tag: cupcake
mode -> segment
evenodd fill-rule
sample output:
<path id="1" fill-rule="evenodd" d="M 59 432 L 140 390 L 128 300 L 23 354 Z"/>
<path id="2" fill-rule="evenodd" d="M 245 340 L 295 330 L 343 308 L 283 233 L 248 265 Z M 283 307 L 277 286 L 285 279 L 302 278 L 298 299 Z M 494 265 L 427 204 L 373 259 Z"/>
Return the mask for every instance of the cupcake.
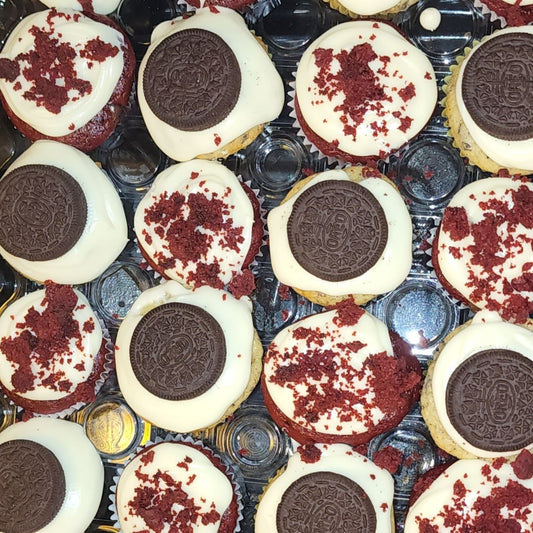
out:
<path id="1" fill-rule="evenodd" d="M 127 104 L 132 86 L 135 67 L 135 58 L 133 50 L 125 35 L 114 22 L 104 16 L 84 13 L 69 9 L 60 10 L 52 9 L 34 13 L 24 18 L 12 31 L 0 54 L 0 99 L 4 108 L 15 127 L 31 140 L 50 139 L 65 143 L 87 152 L 102 144 L 114 130 L 119 118 L 121 108 Z"/>
<path id="2" fill-rule="evenodd" d="M 416 495 L 412 497 L 404 528 L 405 533 L 440 532 L 438 533 L 473 532 L 526 532 L 533 531 L 533 456 L 525 449 L 514 462 L 509 463 L 499 459 L 491 463 L 480 459 L 465 459 L 459 460 L 449 466 L 433 480 L 421 480 L 422 486 L 415 485 Z"/>
<path id="3" fill-rule="evenodd" d="M 50 8 L 56 8 L 63 9 L 68 8 L 106 15 L 111 13 L 116 10 L 121 0 L 40 0 L 42 4 L 43 4 Z"/>
<path id="4" fill-rule="evenodd" d="M 263 125 L 276 118 L 281 112 L 284 101 L 284 88 L 281 78 L 260 41 L 249 31 L 243 18 L 232 10 L 222 7 L 212 8 L 206 7 L 197 10 L 193 16 L 182 17 L 162 23 L 154 29 L 149 47 L 142 61 L 139 72 L 138 91 L 140 108 L 151 136 L 162 151 L 176 161 L 185 161 L 195 158 L 213 159 L 226 157 L 251 143 L 263 130 Z"/>
<path id="5" fill-rule="evenodd" d="M 372 167 L 346 167 L 313 175 L 297 183 L 279 206 L 270 211 L 267 218 L 272 268 L 278 280 L 315 303 L 328 306 L 350 297 L 361 306 L 376 296 L 397 288 L 409 273 L 412 261 L 412 223 L 405 203 L 393 183 Z"/>
<path id="6" fill-rule="evenodd" d="M 34 418 L 24 422 L 19 422 L 0 432 L 0 531 L 7 533 L 29 532 L 38 533 L 56 532 L 83 533 L 91 523 L 98 510 L 104 487 L 104 467 L 97 452 L 78 424 L 63 420 L 40 418 Z"/>
<path id="7" fill-rule="evenodd" d="M 289 326 L 276 335 L 265 355 L 261 386 L 265 404 L 275 422 L 299 443 L 320 442 L 349 444 L 353 446 L 369 442 L 373 437 L 395 427 L 404 417 L 418 398 L 421 384 L 421 371 L 417 360 L 410 352 L 408 345 L 395 334 L 388 331 L 384 323 L 352 303 L 346 302 L 335 309 L 307 317 Z"/>
<path id="8" fill-rule="evenodd" d="M 456 193 L 445 210 L 432 246 L 432 260 L 436 276 L 451 295 L 468 305 L 475 311 L 481 309 L 496 311 L 507 321 L 525 322 L 533 309 L 533 279 L 532 275 L 533 253 L 533 183 L 529 181 L 502 177 L 493 177 L 478 180 L 465 186 Z"/>
<path id="9" fill-rule="evenodd" d="M 521 26 L 529 24 L 533 21 L 533 2 L 530 0 L 523 0 L 519 1 L 513 0 L 475 0 L 474 5 L 482 10 L 483 13 L 491 12 L 491 19 L 497 17 L 502 21 L 504 26 Z"/>
<path id="10" fill-rule="evenodd" d="M 54 141 L 38 140 L 14 161 L 0 180 L 0 253 L 13 268 L 28 278 L 41 283 L 48 281 L 65 284 L 76 284 L 85 283 L 98 277 L 118 256 L 128 241 L 127 222 L 119 195 L 110 180 L 89 157 L 73 147 Z"/>
<path id="11" fill-rule="evenodd" d="M 116 341 L 116 368 L 119 385 L 126 401 L 138 415 L 157 426 L 174 432 L 187 433 L 213 426 L 231 414 L 253 390 L 259 379 L 261 368 L 262 346 L 253 326 L 250 301 L 245 298 L 238 300 L 226 292 L 208 287 L 202 287 L 194 291 L 189 291 L 173 280 L 144 291 L 135 302 L 119 328 Z"/>
<path id="12" fill-rule="evenodd" d="M 417 2 L 417 0 L 382 0 L 370 3 L 363 0 L 325 0 L 331 7 L 352 18 L 364 17 L 381 18 L 388 19 L 399 13 L 404 11 L 409 7 Z"/>
<path id="13" fill-rule="evenodd" d="M 428 58 L 412 44 L 391 24 L 374 21 L 357 20 L 336 25 L 313 42 L 302 55 L 296 74 L 294 103 L 297 120 L 308 141 L 325 155 L 350 163 L 370 163 L 384 158 L 404 145 L 421 131 L 432 116 L 437 100 L 437 88 L 433 68 Z"/>
<path id="14" fill-rule="evenodd" d="M 195 288 L 206 285 L 221 289 L 227 286 L 237 297 L 251 292 L 254 287 L 253 273 L 248 268 L 259 251 L 263 235 L 263 223 L 261 219 L 259 202 L 249 187 L 241 183 L 231 171 L 220 163 L 212 161 L 195 160 L 171 166 L 158 175 L 150 189 L 139 203 L 135 213 L 134 226 L 140 249 L 150 266 L 164 277 L 178 281 L 188 288 Z"/>
<path id="15" fill-rule="evenodd" d="M 290 458 L 285 469 L 269 482 L 260 498 L 255 518 L 255 533 L 316 532 L 324 533 L 346 531 L 390 533 L 394 532 L 393 496 L 394 492 L 393 478 L 389 473 L 378 467 L 365 457 L 357 453 L 349 446 L 341 444 L 300 447 Z"/>
<path id="16" fill-rule="evenodd" d="M 115 505 L 121 533 L 157 531 L 234 533 L 237 529 L 240 516 L 239 511 L 240 494 L 231 474 L 217 455 L 199 443 L 193 443 L 186 441 L 164 441 L 148 445 L 128 462 L 121 473 L 116 488 Z"/>
<path id="17" fill-rule="evenodd" d="M 7 397 L 18 406 L 30 412 L 43 415 L 64 415 L 85 404 L 94 400 L 96 393 L 103 383 L 106 371 L 105 364 L 110 353 L 110 349 L 99 321 L 82 293 L 66 285 L 47 284 L 44 289 L 34 291 L 13 302 L 0 316 L 0 387 Z"/>
<path id="18" fill-rule="evenodd" d="M 448 453 L 459 458 L 491 458 L 517 455 L 523 448 L 533 448 L 533 427 L 530 422 L 531 402 L 533 395 L 533 319 L 523 326 L 505 322 L 494 312 L 483 311 L 476 314 L 473 319 L 450 333 L 436 353 L 428 371 L 421 397 L 422 414 L 437 445 Z"/>
<path id="19" fill-rule="evenodd" d="M 486 37 L 458 60 L 458 65 L 452 68 L 452 74 L 446 85 L 445 113 L 449 127 L 449 132 L 462 156 L 482 170 L 496 174 L 504 171 L 513 174 L 529 174 L 533 172 L 533 104 L 530 97 L 530 59 L 533 55 L 533 27 L 522 26 L 515 28 L 506 28 Z"/>

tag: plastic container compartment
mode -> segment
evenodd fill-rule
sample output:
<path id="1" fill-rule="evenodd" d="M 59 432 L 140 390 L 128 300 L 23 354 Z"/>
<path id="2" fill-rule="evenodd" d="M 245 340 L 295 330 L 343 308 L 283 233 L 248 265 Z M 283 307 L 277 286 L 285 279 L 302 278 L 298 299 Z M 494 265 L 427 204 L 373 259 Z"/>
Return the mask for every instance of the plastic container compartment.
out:
<path id="1" fill-rule="evenodd" d="M 425 367 L 434 350 L 450 330 L 467 319 L 470 312 L 449 297 L 434 276 L 428 251 L 442 212 L 452 195 L 463 185 L 482 176 L 479 170 L 465 164 L 448 138 L 439 105 L 431 121 L 417 138 L 381 165 L 381 170 L 394 179 L 409 207 L 414 226 L 413 267 L 406 281 L 397 289 L 371 302 L 365 307 L 404 338 Z M 245 533 L 252 533 L 255 503 L 269 478 L 285 463 L 291 451 L 291 442 L 269 418 L 258 388 L 228 421 L 198 436 L 227 456 L 242 474 L 246 515 L 240 529 Z M 258 191 L 266 211 L 277 205 L 294 183 L 309 174 L 327 169 L 329 163 L 307 147 L 297 133 L 287 104 L 282 113 L 249 147 L 229 158 L 225 163 Z M 287 93 L 302 52 L 319 35 L 337 23 L 348 20 L 320 0 L 260 0 L 243 12 L 249 27 L 261 36 L 286 84 Z M 495 27 L 475 9 L 471 0 L 422 0 L 394 19 L 401 29 L 432 60 L 440 88 L 456 55 Z M 153 181 L 154 176 L 171 163 L 152 141 L 143 122 L 134 96 L 111 139 L 91 154 L 111 177 L 123 201 L 130 223 L 137 203 Z M 107 489 L 120 463 L 142 442 L 165 436 L 165 431 L 144 422 L 125 404 L 112 374 L 95 402 L 70 417 L 85 427 L 87 434 L 100 452 L 105 465 Z M 413 483 L 419 474 L 443 460 L 416 407 L 396 429 L 375 438 L 368 447 L 369 457 L 389 445 L 401 450 L 403 459 L 394 477 L 397 532 L 403 531 L 403 515 Z M 131 232 L 131 240 L 122 255 L 100 278 L 79 288 L 85 292 L 113 335 L 138 293 L 158 282 L 151 273 L 141 269 L 141 259 Z M 282 327 L 321 309 L 280 284 L 273 275 L 266 247 L 255 268 L 257 288 L 253 295 L 255 325 L 265 347 Z M 182 0 L 123 0 L 113 16 L 131 38 L 139 61 L 147 48 L 153 26 L 172 18 L 188 9 Z M 0 110 L 0 173 L 29 145 Z M 37 8 L 38 4 L 30 0 L 6 0 L 0 3 L 0 45 L 17 21 Z M 0 310 L 33 286 L 0 261 Z M 107 491 L 89 532 L 113 531 Z M 423 29 L 419 15 L 428 7 L 437 7 L 443 19 L 435 31 Z M 16 420 L 16 410 L 0 393 L 0 431 Z"/>

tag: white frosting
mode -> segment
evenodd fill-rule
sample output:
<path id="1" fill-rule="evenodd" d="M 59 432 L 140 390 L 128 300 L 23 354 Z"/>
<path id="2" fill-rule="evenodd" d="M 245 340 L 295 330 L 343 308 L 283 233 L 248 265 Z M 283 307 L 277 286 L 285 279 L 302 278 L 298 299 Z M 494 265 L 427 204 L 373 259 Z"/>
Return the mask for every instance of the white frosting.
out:
<path id="1" fill-rule="evenodd" d="M 108 14 L 116 10 L 121 0 L 88 0 L 91 4 L 92 8 L 95 13 Z M 83 9 L 83 0 L 41 0 L 44 5 L 61 9 L 70 8 L 78 10 Z"/>
<path id="2" fill-rule="evenodd" d="M 228 293 L 205 286 L 191 292 L 174 281 L 169 281 L 161 285 L 147 290 L 140 295 L 121 324 L 117 335 L 115 356 L 117 376 L 121 390 L 126 400 L 136 413 L 158 426 L 175 432 L 189 432 L 212 425 L 220 419 L 226 411 L 243 393 L 250 378 L 252 345 L 254 332 L 251 314 L 251 305 L 249 300 L 245 298 L 237 300 Z M 138 381 L 132 368 L 129 354 L 131 337 L 138 323 L 147 312 L 158 306 L 170 302 L 186 303 L 200 307 L 213 316 L 220 325 L 224 333 L 226 342 L 226 363 L 216 383 L 207 391 L 194 399 L 174 401 L 159 398 L 148 391 Z"/>
<path id="3" fill-rule="evenodd" d="M 502 321 L 496 313 L 485 311 L 477 313 L 470 324 L 446 342 L 440 354 L 435 363 L 432 384 L 433 395 L 438 416 L 446 431 L 458 445 L 466 451 L 478 457 L 487 457 L 508 456 L 516 454 L 519 450 L 513 449 L 503 452 L 496 452 L 481 449 L 470 444 L 454 427 L 449 419 L 446 407 L 446 391 L 449 380 L 456 368 L 474 354 L 484 350 L 495 349 L 511 350 L 533 360 L 533 332 L 523 327 Z M 533 443 L 528 447 L 533 449 Z"/>
<path id="4" fill-rule="evenodd" d="M 347 9 L 356 14 L 365 16 L 372 15 L 388 10 L 395 6 L 398 2 L 398 0 L 378 0 L 370 2 L 367 0 L 339 0 L 339 3 Z"/>
<path id="5" fill-rule="evenodd" d="M 388 237 L 385 249 L 375 265 L 362 275 L 345 281 L 333 282 L 321 279 L 304 270 L 296 260 L 290 249 L 287 231 L 287 225 L 294 202 L 306 189 L 319 182 L 332 179 L 347 180 L 349 176 L 342 170 L 338 169 L 321 173 L 308 183 L 289 200 L 269 212 L 267 221 L 268 225 L 272 267 L 277 278 L 284 284 L 303 290 L 319 291 L 326 294 L 337 296 L 348 294 L 382 294 L 399 286 L 405 279 L 410 270 L 412 259 L 412 223 L 406 206 L 400 194 L 388 183 L 382 179 L 368 178 L 358 183 L 373 194 L 382 206 L 388 225 Z"/>
<path id="6" fill-rule="evenodd" d="M 154 29 L 150 46 L 142 61 L 139 72 L 139 102 L 143 117 L 152 137 L 161 150 L 176 161 L 185 161 L 218 150 L 253 127 L 273 120 L 280 114 L 284 101 L 284 89 L 282 80 L 266 52 L 246 26 L 244 19 L 237 13 L 227 8 L 217 7 L 216 11 L 209 8 L 198 9 L 193 16 L 185 19 L 180 18 L 162 23 Z M 184 131 L 175 128 L 157 118 L 148 105 L 144 96 L 143 83 L 143 75 L 147 60 L 151 53 L 165 38 L 178 31 L 192 28 L 202 28 L 219 35 L 234 52 L 241 70 L 241 91 L 236 105 L 220 123 L 208 129 L 196 132 Z"/>
<path id="7" fill-rule="evenodd" d="M 392 357 L 393 351 L 388 330 L 385 324 L 366 311 L 355 325 L 339 325 L 335 323 L 336 311 L 329 311 L 307 317 L 284 329 L 275 336 L 264 358 L 264 382 L 274 403 L 286 416 L 305 429 L 333 435 L 350 435 L 366 433 L 382 420 L 385 414 L 374 402 L 375 395 L 372 382 L 376 379 L 372 370 L 365 362 L 369 357 L 384 352 Z M 325 352 L 335 363 L 334 371 L 328 364 L 325 371 L 318 368 L 301 383 L 287 380 L 280 384 L 272 381 L 280 370 L 295 365 L 305 368 L 305 362 L 299 362 L 302 357 L 311 359 L 321 357 Z M 318 394 L 322 398 L 327 398 L 328 406 L 316 408 L 316 420 L 310 423 L 303 414 L 295 412 L 297 405 L 307 398 L 308 409 L 314 409 L 313 397 Z M 344 397 L 335 402 L 333 397 L 329 397 L 332 388 L 365 400 L 347 405 Z M 294 333 L 301 328 L 306 328 L 321 334 L 320 340 L 322 344 L 310 342 L 308 336 L 302 337 Z M 361 343 L 361 348 L 356 351 L 345 345 L 352 342 Z"/>
<path id="8" fill-rule="evenodd" d="M 352 480 L 359 485 L 368 496 L 374 508 L 376 517 L 376 532 L 383 533 L 390 533 L 394 530 L 392 517 L 394 485 L 392 477 L 389 473 L 378 467 L 367 458 L 355 452 L 351 447 L 341 444 L 329 445 L 319 444 L 315 446 L 321 451 L 320 459 L 313 463 L 303 461 L 298 451 L 290 457 L 285 471 L 270 484 L 265 493 L 261 496 L 255 519 L 255 533 L 277 533 L 276 520 L 277 509 L 284 494 L 290 485 L 302 477 L 317 472 L 333 472 L 344 476 Z"/>
<path id="9" fill-rule="evenodd" d="M 462 94 L 462 86 L 463 74 L 467 64 L 473 54 L 471 52 L 460 65 L 459 73 L 456 85 L 456 93 L 457 105 L 462 119 L 468 131 L 481 150 L 497 163 L 505 167 L 529 170 L 533 171 L 533 138 L 516 141 L 511 141 L 500 139 L 488 134 L 474 122 L 465 105 Z M 513 33 L 520 32 L 533 34 L 533 26 L 523 26 L 521 27 L 509 27 L 495 32 L 484 40 L 479 46 L 482 46 L 491 39 L 499 35 L 506 33 Z M 533 3 L 533 0 L 525 4 L 521 3 L 520 5 L 528 5 Z"/>
<path id="10" fill-rule="evenodd" d="M 29 15 L 23 19 L 11 33 L 2 50 L 0 57 L 15 60 L 17 56 L 34 50 L 36 38 L 30 33 L 31 27 L 36 26 L 47 32 L 53 31 L 51 38 L 56 39 L 62 44 L 69 44 L 76 54 L 73 60 L 76 77 L 90 83 L 91 91 L 82 95 L 77 89 L 69 89 L 68 102 L 62 106 L 59 113 L 52 112 L 34 102 L 24 98 L 24 93 L 34 87 L 34 82 L 26 80 L 22 71 L 28 64 L 26 60 L 19 61 L 21 72 L 12 83 L 0 78 L 0 89 L 9 106 L 18 117 L 42 134 L 53 137 L 60 137 L 71 133 L 91 120 L 108 102 L 123 72 L 124 62 L 122 47 L 124 40 L 120 32 L 106 25 L 96 22 L 75 10 L 65 10 L 52 18 L 53 24 L 52 29 L 47 19 L 51 10 L 46 10 Z M 96 38 L 118 48 L 118 53 L 113 57 L 108 57 L 101 62 L 81 57 L 80 53 L 88 43 Z M 66 85 L 63 77 L 56 80 L 57 87 Z M 16 91 L 17 84 L 22 86 Z"/>
<path id="11" fill-rule="evenodd" d="M 193 524 L 194 532 L 203 533 L 218 533 L 221 520 L 208 524 L 202 524 L 202 516 L 214 510 L 222 516 L 231 503 L 233 496 L 233 488 L 227 476 L 217 468 L 213 464 L 200 450 L 175 442 L 161 442 L 144 450 L 127 464 L 119 479 L 116 495 L 116 505 L 122 533 L 131 533 L 141 531 L 148 531 L 146 523 L 143 518 L 135 514 L 135 506 L 130 504 L 135 498 L 140 487 L 158 487 L 160 493 L 178 483 L 191 502 L 199 516 Z M 172 511 L 175 517 L 184 507 L 178 503 L 173 503 Z M 168 480 L 160 478 L 155 481 L 158 471 L 173 479 L 173 484 L 169 485 Z M 166 533 L 170 531 L 169 523 L 164 523 L 160 532 Z M 139 479 L 138 472 L 143 476 L 148 476 L 147 480 Z M 153 452 L 153 459 L 148 461 L 147 456 Z"/>
<path id="12" fill-rule="evenodd" d="M 49 524 L 34 533 L 83 533 L 92 521 L 98 510 L 104 487 L 104 468 L 101 460 L 96 450 L 85 434 L 82 427 L 75 423 L 64 420 L 47 418 L 33 418 L 25 422 L 17 422 L 0 433 L 0 444 L 17 439 L 31 440 L 38 443 L 47 448 L 54 454 L 62 466 L 65 477 L 66 489 L 66 496 L 58 513 Z"/>
<path id="13" fill-rule="evenodd" d="M 127 223 L 122 204 L 117 191 L 108 177 L 87 155 L 72 147 L 53 141 L 42 140 L 34 143 L 7 169 L 6 174 L 21 166 L 35 164 L 55 166 L 67 172 L 78 182 L 85 194 L 87 205 L 87 219 L 85 228 L 78 241 L 69 251 L 59 258 L 45 261 L 31 261 L 11 255 L 0 246 L 0 253 L 12 267 L 28 278 L 41 282 L 48 280 L 63 284 L 78 284 L 90 281 L 99 276 L 118 256 L 128 241 Z"/>
<path id="14" fill-rule="evenodd" d="M 502 0 L 506 3 L 515 6 L 522 7 L 533 5 L 533 0 Z"/>
<path id="15" fill-rule="evenodd" d="M 470 301 L 472 293 L 482 282 L 489 283 L 489 295 L 484 291 L 482 301 L 472 301 L 478 308 L 486 308 L 488 296 L 492 301 L 505 306 L 511 297 L 520 294 L 524 301 L 533 301 L 533 291 L 509 291 L 509 283 L 532 269 L 527 265 L 533 263 L 533 229 L 527 228 L 522 224 L 518 224 L 515 230 L 511 231 L 507 222 L 503 223 L 497 220 L 500 241 L 496 257 L 506 258 L 504 262 L 490 270 L 485 270 L 483 266 L 472 264 L 473 254 L 468 248 L 475 243 L 471 234 L 460 240 L 452 240 L 449 233 L 441 227 L 436 245 L 438 250 L 438 265 L 449 284 Z M 486 215 L 497 214 L 494 209 L 489 209 L 481 204 L 490 200 L 506 203 L 509 209 L 513 209 L 513 202 L 511 192 L 525 186 L 533 192 L 533 183 L 507 178 L 494 177 L 482 179 L 468 184 L 456 193 L 450 202 L 448 208 L 465 207 L 470 225 L 479 223 Z M 475 277 L 473 288 L 469 286 L 472 271 Z M 478 244 L 474 247 L 477 254 L 481 251 Z M 453 253 L 459 249 L 459 254 Z"/>
<path id="16" fill-rule="evenodd" d="M 495 489 L 506 487 L 510 484 L 519 484 L 528 492 L 530 502 L 533 490 L 533 477 L 525 480 L 517 478 L 510 464 L 505 462 L 499 469 L 491 467 L 489 462 L 478 459 L 473 460 L 459 460 L 447 468 L 420 496 L 410 508 L 405 523 L 405 533 L 420 533 L 420 521 L 425 519 L 429 521 L 426 530 L 437 531 L 441 533 L 453 533 L 459 531 L 484 531 L 472 527 L 473 521 L 484 512 L 476 505 L 484 498 L 491 498 L 491 492 Z M 520 524 L 518 531 L 526 532 L 533 531 L 533 504 L 525 505 L 519 503 L 520 497 L 511 505 L 500 508 L 499 516 L 503 519 L 510 518 Z M 444 519 L 451 511 L 458 521 L 452 519 L 448 525 L 444 525 Z M 492 509 L 503 504 L 496 497 L 494 503 L 488 502 Z M 457 485 L 464 486 L 466 493 L 456 493 Z M 498 531 L 515 531 L 515 529 L 503 529 Z"/>
<path id="17" fill-rule="evenodd" d="M 176 259 L 176 265 L 164 271 L 165 277 L 179 281 L 188 287 L 196 285 L 194 278 L 198 265 L 219 265 L 220 271 L 217 276 L 224 285 L 228 284 L 236 273 L 240 272 L 250 248 L 254 215 L 252 204 L 235 175 L 223 165 L 214 161 L 195 160 L 171 166 L 158 175 L 149 191 L 140 202 L 135 212 L 134 223 L 135 232 L 140 245 L 154 263 L 160 264 L 162 255 L 166 258 Z M 152 209 L 161 199 L 170 197 L 174 193 L 178 193 L 188 200 L 191 194 L 204 196 L 209 200 L 214 199 L 223 202 L 225 212 L 222 216 L 224 224 L 229 224 L 232 231 L 239 229 L 242 240 L 230 248 L 227 244 L 228 231 L 226 227 L 219 232 L 203 227 L 197 227 L 198 234 L 205 234 L 214 238 L 208 246 L 207 253 L 202 254 L 200 258 L 185 263 L 174 256 L 165 237 L 171 226 L 175 227 L 178 219 L 188 219 L 190 211 L 189 204 L 184 204 L 174 216 L 169 216 L 164 225 L 145 221 L 146 212 Z M 174 240 L 178 235 L 175 229 L 169 233 Z M 181 237 L 181 241 L 185 241 L 189 238 L 188 234 Z M 163 236 L 160 231 L 163 226 L 165 232 Z M 193 280 L 187 280 L 190 275 Z"/>
<path id="18" fill-rule="evenodd" d="M 33 387 L 25 392 L 20 392 L 11 384 L 11 379 L 19 365 L 8 360 L 7 355 L 0 349 L 0 381 L 6 389 L 27 400 L 50 401 L 58 400 L 71 394 L 79 384 L 86 382 L 93 370 L 95 358 L 100 350 L 102 341 L 102 329 L 87 300 L 83 294 L 75 290 L 78 302 L 72 317 L 78 322 L 80 338 L 70 338 L 67 351 L 55 354 L 52 359 L 47 360 L 47 366 L 38 364 L 39 356 L 35 351 L 30 354 L 31 368 L 34 375 Z M 38 337 L 38 332 L 33 331 L 29 326 L 20 327 L 29 311 L 32 308 L 40 314 L 48 307 L 42 303 L 45 296 L 45 289 L 32 292 L 13 302 L 0 316 L 0 341 L 18 338 L 26 329 Z M 58 374 L 71 383 L 69 388 L 65 390 L 58 390 L 53 386 L 44 381 L 52 374 Z M 84 324 L 88 322 L 94 325 L 94 329 L 90 332 L 84 331 Z M 74 368 L 81 363 L 82 367 Z"/>
<path id="19" fill-rule="evenodd" d="M 431 7 L 423 10 L 420 14 L 419 19 L 421 26 L 425 29 L 429 31 L 435 31 L 439 26 L 441 22 L 441 15 L 440 11 L 436 8 Z"/>
<path id="20" fill-rule="evenodd" d="M 338 148 L 346 153 L 358 156 L 376 156 L 383 152 L 387 153 L 399 148 L 417 134 L 426 124 L 433 112 L 437 99 L 437 88 L 433 68 L 428 58 L 390 25 L 374 21 L 350 21 L 333 27 L 312 43 L 301 58 L 296 75 L 296 96 L 302 115 L 310 129 L 325 141 L 330 142 L 338 141 Z M 364 117 L 358 125 L 341 110 L 334 109 L 347 101 L 356 104 L 352 95 L 346 95 L 342 85 L 330 98 L 321 94 L 316 80 L 322 78 L 314 53 L 318 49 L 332 50 L 335 56 L 341 52 L 348 53 L 356 46 L 369 43 L 378 58 L 370 61 L 369 66 L 373 71 L 376 83 L 383 88 L 386 100 L 366 100 L 361 110 Z M 339 61 L 336 57 L 327 71 L 336 74 L 341 70 Z M 412 85 L 415 95 L 410 98 L 401 92 Z M 356 126 L 356 136 L 344 132 L 346 127 Z M 325 87 L 336 87 L 329 79 Z M 412 123 L 402 125 L 402 119 L 407 122 L 412 118 Z M 380 129 L 378 134 L 373 123 Z M 388 60 L 378 59 L 385 56 Z"/>

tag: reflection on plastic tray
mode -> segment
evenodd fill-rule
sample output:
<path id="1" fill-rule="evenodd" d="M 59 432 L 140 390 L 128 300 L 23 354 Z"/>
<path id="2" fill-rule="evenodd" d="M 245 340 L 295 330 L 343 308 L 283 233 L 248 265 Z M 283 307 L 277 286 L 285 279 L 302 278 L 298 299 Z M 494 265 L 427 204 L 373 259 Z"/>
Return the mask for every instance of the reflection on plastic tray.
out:
<path id="1" fill-rule="evenodd" d="M 465 164 L 447 137 L 440 107 L 419 137 L 383 164 L 381 169 L 395 181 L 409 207 L 414 226 L 413 267 L 408 279 L 396 290 L 369 303 L 366 308 L 407 340 L 425 368 L 435 348 L 454 327 L 466 320 L 468 312 L 448 296 L 433 276 L 428 249 L 443 210 L 450 198 L 461 186 L 482 176 L 480 171 Z M 245 484 L 246 511 L 242 531 L 253 532 L 254 507 L 265 483 L 286 461 L 291 449 L 289 440 L 270 419 L 263 404 L 260 392 L 257 388 L 230 420 L 199 436 L 215 446 L 238 466 Z M 226 164 L 258 191 L 266 211 L 276 206 L 293 184 L 310 173 L 328 169 L 327 160 L 311 152 L 298 136 L 286 105 L 282 113 L 248 148 L 227 159 Z M 319 0 L 260 0 L 244 12 L 249 27 L 262 37 L 289 89 L 299 58 L 307 46 L 328 28 L 347 19 Z M 494 29 L 487 19 L 475 10 L 470 0 L 422 0 L 395 19 L 404 33 L 428 55 L 434 66 L 440 88 L 454 57 L 473 42 Z M 130 222 L 136 205 L 158 173 L 171 163 L 152 141 L 145 127 L 136 102 L 133 96 L 130 104 L 115 132 L 107 142 L 90 155 L 103 166 L 117 187 Z M 145 423 L 126 405 L 112 376 L 95 402 L 71 417 L 82 424 L 102 456 L 106 469 L 106 485 L 110 485 L 116 468 L 141 442 L 166 434 L 163 430 Z M 130 232 L 130 242 L 119 259 L 98 279 L 81 287 L 113 334 L 133 302 L 141 292 L 157 283 L 152 274 L 140 268 L 141 258 Z M 370 457 L 385 446 L 393 446 L 402 452 L 403 460 L 395 477 L 395 506 L 398 531 L 403 531 L 403 512 L 416 476 L 442 460 L 416 407 L 397 428 L 374 439 L 369 446 Z M 255 325 L 265 347 L 282 327 L 321 309 L 292 291 L 281 290 L 270 266 L 267 248 L 256 264 L 257 289 L 253 295 Z M 123 0 L 114 16 L 129 36 L 140 61 L 148 45 L 151 31 L 157 23 L 177 16 L 187 8 L 180 0 Z M 0 172 L 30 144 L 11 125 L 0 111 Z M 32 0 L 0 0 L 0 44 L 19 19 L 34 10 L 36 5 Z M 0 258 L 0 311 L 10 302 L 35 285 L 14 274 Z M 436 7 L 442 15 L 441 25 L 434 33 L 423 29 L 418 17 L 426 7 Z M 97 516 L 89 531 L 112 531 L 106 492 Z M 16 419 L 15 409 L 0 395 L 0 431 Z"/>

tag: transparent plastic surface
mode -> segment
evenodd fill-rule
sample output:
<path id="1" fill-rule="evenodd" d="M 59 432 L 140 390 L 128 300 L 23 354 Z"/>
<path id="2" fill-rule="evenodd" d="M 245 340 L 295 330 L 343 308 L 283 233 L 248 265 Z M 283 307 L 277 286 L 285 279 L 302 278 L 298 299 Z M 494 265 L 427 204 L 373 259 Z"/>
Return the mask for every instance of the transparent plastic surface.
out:
<path id="1" fill-rule="evenodd" d="M 401 287 L 368 303 L 366 308 L 407 341 L 424 368 L 446 335 L 470 316 L 470 312 L 450 298 L 436 280 L 430 258 L 431 243 L 443 211 L 453 194 L 465 184 L 482 176 L 481 172 L 465 163 L 448 138 L 440 104 L 424 131 L 381 165 L 380 169 L 394 181 L 407 203 L 413 222 L 413 267 Z M 144 264 L 137 247 L 131 226 L 134 209 L 158 173 L 172 163 L 152 141 L 143 122 L 134 92 L 114 134 L 91 155 L 111 178 L 124 204 L 130 226 L 130 242 L 119 258 L 97 279 L 81 287 L 113 336 L 138 294 L 161 281 Z M 269 479 L 284 465 L 294 445 L 269 417 L 258 386 L 231 418 L 198 436 L 225 455 L 242 475 L 245 510 L 241 531 L 252 533 L 255 505 Z M 282 113 L 252 144 L 224 162 L 257 192 L 265 212 L 278 205 L 292 186 L 302 178 L 335 166 L 308 147 L 294 126 L 287 102 Z M 263 39 L 285 83 L 287 97 L 299 59 L 309 43 L 335 24 L 349 20 L 321 0 L 258 0 L 243 12 L 250 29 Z M 456 56 L 497 26 L 466 0 L 422 0 L 393 19 L 401 29 L 433 62 L 440 90 Z M 100 452 L 106 468 L 106 489 L 97 515 L 88 532 L 114 531 L 108 507 L 108 490 L 117 467 L 146 438 L 164 437 L 167 432 L 140 419 L 122 399 L 113 372 L 95 402 L 73 415 Z M 410 414 L 393 430 L 372 440 L 367 450 L 370 458 L 390 446 L 400 451 L 402 458 L 394 475 L 397 531 L 403 532 L 403 517 L 411 489 L 418 475 L 444 459 L 433 442 L 416 405 Z M 253 267 L 257 286 L 252 295 L 254 324 L 265 348 L 282 328 L 322 309 L 278 282 L 272 271 L 266 244 Z M 154 25 L 192 9 L 180 0 L 123 0 L 112 16 L 132 41 L 139 63 L 146 51 Z M 29 145 L 0 110 L 0 168 L 2 172 Z M 43 6 L 30 0 L 0 0 L 0 45 L 20 18 Z M 20 277 L 0 258 L 0 310 L 35 285 Z M 0 394 L 0 431 L 22 416 L 6 398 Z M 440 10 L 441 22 L 435 30 L 425 29 L 420 22 L 420 14 L 429 6 Z"/>

